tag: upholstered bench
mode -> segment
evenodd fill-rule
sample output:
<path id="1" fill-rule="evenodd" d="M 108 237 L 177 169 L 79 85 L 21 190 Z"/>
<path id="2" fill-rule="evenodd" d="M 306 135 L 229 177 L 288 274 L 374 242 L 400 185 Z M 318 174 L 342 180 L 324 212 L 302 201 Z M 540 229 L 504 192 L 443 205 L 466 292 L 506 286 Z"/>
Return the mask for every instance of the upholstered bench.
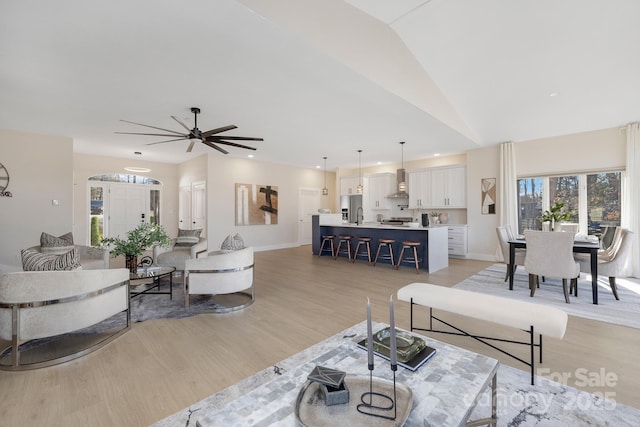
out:
<path id="1" fill-rule="evenodd" d="M 531 384 L 534 384 L 535 376 L 534 348 L 538 346 L 539 350 L 540 363 L 542 359 L 542 335 L 558 339 L 563 339 L 568 319 L 567 313 L 557 308 L 464 290 L 421 283 L 412 283 L 398 290 L 397 295 L 399 300 L 411 302 L 410 325 L 411 330 L 429 331 L 471 337 L 529 366 L 531 370 Z M 529 334 L 529 341 L 518 341 L 470 334 L 452 325 L 433 315 L 433 308 L 480 320 L 520 329 Z M 493 345 L 485 340 L 530 345 L 530 361 L 524 360 Z M 415 304 L 429 307 L 429 328 L 414 327 L 413 310 Z M 456 332 L 445 331 L 433 329 L 433 323 L 434 319 L 456 330 Z M 536 333 L 539 337 L 537 344 L 535 339 Z"/>

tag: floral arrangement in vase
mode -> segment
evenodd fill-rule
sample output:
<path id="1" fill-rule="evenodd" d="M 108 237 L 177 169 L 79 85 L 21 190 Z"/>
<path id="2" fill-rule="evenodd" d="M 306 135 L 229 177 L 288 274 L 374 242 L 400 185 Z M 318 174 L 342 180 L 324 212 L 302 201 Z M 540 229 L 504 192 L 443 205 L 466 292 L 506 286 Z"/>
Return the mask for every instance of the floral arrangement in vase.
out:
<path id="1" fill-rule="evenodd" d="M 552 230 L 558 231 L 561 229 L 557 225 L 561 223 L 562 221 L 566 221 L 570 219 L 570 214 L 564 211 L 565 203 L 560 202 L 556 202 L 554 205 L 550 206 L 550 209 L 543 212 L 541 218 L 543 223 L 545 222 L 549 222 Z"/>
<path id="2" fill-rule="evenodd" d="M 160 225 L 143 223 L 128 232 L 125 240 L 119 237 L 113 237 L 103 238 L 99 245 L 109 250 L 112 257 L 123 255 L 125 256 L 126 264 L 130 271 L 135 272 L 137 265 L 137 257 L 141 255 L 147 248 L 155 246 L 167 247 L 171 245 L 172 241 Z"/>

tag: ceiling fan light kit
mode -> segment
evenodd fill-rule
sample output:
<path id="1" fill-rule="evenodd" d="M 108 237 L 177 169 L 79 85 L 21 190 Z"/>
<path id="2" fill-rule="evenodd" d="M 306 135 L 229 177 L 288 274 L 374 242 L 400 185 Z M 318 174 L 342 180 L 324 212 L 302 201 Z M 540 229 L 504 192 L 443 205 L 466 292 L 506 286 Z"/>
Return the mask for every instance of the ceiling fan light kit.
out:
<path id="1" fill-rule="evenodd" d="M 124 120 L 120 121 L 161 131 L 168 133 L 148 133 L 126 132 L 114 132 L 118 134 L 138 135 L 147 136 L 168 137 L 173 138 L 168 140 L 149 143 L 145 145 L 152 145 L 175 141 L 186 140 L 190 141 L 186 151 L 190 153 L 196 143 L 200 142 L 224 154 L 228 154 L 228 151 L 218 146 L 221 144 L 251 150 L 256 150 L 255 147 L 240 144 L 232 141 L 263 141 L 264 138 L 232 136 L 218 135 L 218 134 L 238 128 L 234 125 L 229 125 L 202 132 L 197 126 L 197 116 L 202 111 L 197 107 L 192 107 L 191 111 L 194 115 L 194 127 L 191 129 L 181 120 L 175 116 L 169 116 L 173 119 L 185 129 L 189 133 L 184 133 L 172 130 Z"/>

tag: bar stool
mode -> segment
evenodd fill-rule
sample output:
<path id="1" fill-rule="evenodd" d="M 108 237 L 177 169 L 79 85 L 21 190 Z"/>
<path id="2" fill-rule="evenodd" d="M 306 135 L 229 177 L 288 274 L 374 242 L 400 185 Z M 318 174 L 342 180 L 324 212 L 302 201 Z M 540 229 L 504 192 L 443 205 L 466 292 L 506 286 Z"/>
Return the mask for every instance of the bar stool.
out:
<path id="1" fill-rule="evenodd" d="M 384 259 L 390 259 L 392 267 L 395 267 L 394 257 L 393 250 L 393 244 L 397 241 L 394 239 L 386 238 L 382 238 L 378 240 L 379 244 L 376 255 L 373 264 L 374 268 L 379 258 Z M 379 255 L 382 248 L 387 248 L 388 254 Z"/>
<path id="2" fill-rule="evenodd" d="M 346 251 L 349 260 L 350 262 L 352 257 L 351 252 L 351 242 L 352 236 L 348 235 L 339 235 L 338 237 L 339 241 L 338 244 L 337 249 L 334 256 L 334 261 L 340 254 L 341 253 L 345 253 Z M 344 242 L 346 246 L 345 248 L 341 250 L 342 245 Z"/>
<path id="3" fill-rule="evenodd" d="M 335 236 L 333 235 L 323 235 L 322 237 L 322 241 L 318 256 L 322 255 L 324 251 L 326 251 L 330 250 L 331 252 L 331 256 L 334 257 L 335 255 L 334 240 Z M 329 248 L 325 248 L 325 243 L 326 243 L 329 242 L 330 246 Z"/>
<path id="4" fill-rule="evenodd" d="M 358 237 L 358 242 L 355 249 L 353 257 L 352 263 L 355 263 L 355 261 L 359 255 L 366 255 L 363 253 L 361 254 L 359 253 L 361 245 L 365 245 L 366 249 L 366 254 L 368 259 L 368 263 L 371 264 L 371 250 L 370 243 L 373 239 L 370 237 Z"/>
<path id="5" fill-rule="evenodd" d="M 402 249 L 397 263 L 395 268 L 398 269 L 400 265 L 403 260 L 403 256 L 405 251 L 405 249 L 413 251 L 413 257 L 410 256 L 405 259 L 406 262 L 414 262 L 416 269 L 418 275 L 419 273 L 419 261 L 417 248 L 422 244 L 416 241 L 402 241 Z"/>

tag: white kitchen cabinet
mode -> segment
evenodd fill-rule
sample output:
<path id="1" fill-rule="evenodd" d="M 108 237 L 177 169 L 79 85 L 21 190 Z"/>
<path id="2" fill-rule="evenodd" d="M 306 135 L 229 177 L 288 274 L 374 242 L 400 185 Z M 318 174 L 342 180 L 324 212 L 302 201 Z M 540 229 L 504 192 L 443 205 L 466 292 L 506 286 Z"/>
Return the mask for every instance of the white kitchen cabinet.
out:
<path id="1" fill-rule="evenodd" d="M 381 174 L 368 175 L 368 188 L 364 188 L 368 195 L 368 203 L 369 209 L 373 211 L 380 210 L 389 210 L 392 206 L 391 200 L 386 197 L 395 192 L 395 186 L 396 176 L 391 173 L 383 173 Z"/>
<path id="2" fill-rule="evenodd" d="M 466 208 L 466 170 L 464 166 L 455 166 L 453 167 L 437 168 L 431 170 L 430 190 L 431 194 L 429 208 Z"/>
<path id="3" fill-rule="evenodd" d="M 409 178 L 408 190 L 409 196 L 409 209 L 420 209 L 429 208 L 431 205 L 431 171 L 427 170 L 421 171 L 411 172 L 408 174 Z"/>
<path id="4" fill-rule="evenodd" d="M 449 256 L 458 257 L 466 257 L 468 252 L 467 237 L 467 225 L 447 225 L 448 231 L 448 250 Z"/>
<path id="5" fill-rule="evenodd" d="M 357 193 L 356 189 L 360 181 L 359 176 L 353 177 L 346 177 L 340 178 L 340 196 L 351 195 L 356 195 Z"/>

